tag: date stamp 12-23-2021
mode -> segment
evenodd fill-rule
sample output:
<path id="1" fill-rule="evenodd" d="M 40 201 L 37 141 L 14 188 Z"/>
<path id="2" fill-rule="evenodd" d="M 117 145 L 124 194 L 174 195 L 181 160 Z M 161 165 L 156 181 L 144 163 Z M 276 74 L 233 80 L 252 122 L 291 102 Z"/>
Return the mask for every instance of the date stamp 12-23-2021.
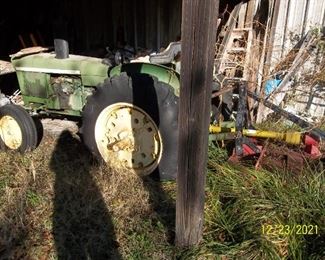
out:
<path id="1" fill-rule="evenodd" d="M 278 235 L 282 236 L 295 235 L 318 235 L 319 233 L 319 229 L 318 225 L 300 224 L 302 225 L 296 224 L 298 225 L 286 225 L 278 224 L 272 225 L 266 224 L 261 226 L 261 230 L 263 235 Z"/>

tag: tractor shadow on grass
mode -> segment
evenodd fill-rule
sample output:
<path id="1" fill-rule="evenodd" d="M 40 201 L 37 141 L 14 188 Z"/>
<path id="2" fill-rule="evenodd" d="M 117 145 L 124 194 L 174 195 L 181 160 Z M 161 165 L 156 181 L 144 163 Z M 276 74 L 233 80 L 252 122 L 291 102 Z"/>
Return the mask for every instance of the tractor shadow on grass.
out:
<path id="1" fill-rule="evenodd" d="M 151 77 L 140 75 L 129 75 L 132 79 L 132 100 L 133 104 L 147 112 L 149 116 L 155 123 L 160 132 L 165 131 L 165 135 L 161 137 L 163 138 L 169 139 L 165 144 L 169 142 L 176 142 L 178 141 L 173 139 L 173 134 L 167 133 L 166 135 L 166 131 L 170 126 L 165 122 L 170 122 L 171 113 L 173 112 L 170 105 L 174 100 L 170 98 L 172 96 L 166 87 L 157 82 Z M 170 176 L 164 176 L 164 173 L 159 171 L 161 167 L 157 167 L 153 174 L 149 176 L 142 177 L 142 181 L 149 194 L 149 201 L 152 212 L 151 220 L 154 227 L 158 227 L 162 225 L 164 234 L 166 234 L 168 243 L 173 245 L 175 236 L 175 200 L 165 190 L 161 181 L 165 178 L 170 179 Z M 146 123 L 139 127 L 139 123 L 145 119 L 139 118 L 135 113 L 131 113 L 131 123 L 132 129 L 138 129 L 139 132 L 145 132 L 152 128 Z M 132 161 L 134 162 L 134 166 L 141 168 L 139 161 L 142 162 L 139 158 L 139 154 L 136 149 L 132 155 Z M 135 137 L 134 142 L 134 147 L 139 148 L 144 146 L 146 142 Z M 140 154 L 145 158 L 151 155 L 147 152 L 144 157 L 144 153 Z M 171 151 L 165 148 L 167 147 L 163 147 L 165 153 Z M 172 164 L 175 162 L 170 160 L 168 162 Z"/>
<path id="2" fill-rule="evenodd" d="M 54 195 L 53 233 L 58 259 L 120 259 L 113 225 L 111 217 L 101 193 L 91 173 L 95 170 L 96 166 L 91 155 L 80 141 L 73 137 L 70 132 L 64 131 L 60 136 L 52 156 L 50 165 L 52 170 L 55 174 Z"/>
<path id="3" fill-rule="evenodd" d="M 176 208 L 175 201 L 164 189 L 161 182 L 157 176 L 155 172 L 152 176 L 144 177 L 142 180 L 145 187 L 149 193 L 149 200 L 151 209 L 153 212 L 152 218 L 153 225 L 157 226 L 162 223 L 164 231 L 167 236 L 167 241 L 170 245 L 174 245 L 175 233 L 175 226 Z"/>

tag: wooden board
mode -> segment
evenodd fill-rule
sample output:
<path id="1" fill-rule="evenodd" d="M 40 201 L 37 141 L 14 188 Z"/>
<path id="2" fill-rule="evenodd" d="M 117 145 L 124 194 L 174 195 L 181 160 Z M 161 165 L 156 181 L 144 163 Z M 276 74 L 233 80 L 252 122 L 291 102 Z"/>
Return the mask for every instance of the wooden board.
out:
<path id="1" fill-rule="evenodd" d="M 202 237 L 204 200 L 204 193 L 206 170 L 208 143 L 208 130 L 210 118 L 211 89 L 213 73 L 214 49 L 216 35 L 216 23 L 218 15 L 219 0 L 183 0 L 182 27 L 182 56 L 180 101 L 179 122 L 179 139 L 177 184 L 176 219 L 176 245 L 183 247 L 197 244 Z"/>
<path id="2" fill-rule="evenodd" d="M 8 74 L 11 73 L 15 72 L 15 70 L 13 66 L 10 62 L 6 61 L 4 61 L 0 60 L 0 75 Z"/>

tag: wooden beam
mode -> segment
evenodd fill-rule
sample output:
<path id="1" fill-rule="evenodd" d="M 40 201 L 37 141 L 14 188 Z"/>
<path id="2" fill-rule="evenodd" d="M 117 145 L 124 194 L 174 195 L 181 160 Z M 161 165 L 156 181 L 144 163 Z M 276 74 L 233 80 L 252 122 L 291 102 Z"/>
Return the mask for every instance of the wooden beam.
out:
<path id="1" fill-rule="evenodd" d="M 245 23 L 244 27 L 253 27 L 253 23 L 254 17 L 255 12 L 256 0 L 250 0 L 247 5 L 245 21 Z"/>
<path id="2" fill-rule="evenodd" d="M 157 12 L 157 49 L 158 53 L 161 46 L 161 1 L 159 0 L 157 0 L 156 6 L 157 4 L 157 10 L 156 8 Z"/>
<path id="3" fill-rule="evenodd" d="M 0 60 L 0 75 L 8 74 L 11 73 L 15 72 L 15 68 L 13 66 L 11 62 L 4 61 Z"/>
<path id="4" fill-rule="evenodd" d="M 133 15 L 134 23 L 134 46 L 135 52 L 137 52 L 138 46 L 138 38 L 137 21 L 137 4 L 135 0 L 133 4 L 133 8 L 134 16 Z"/>
<path id="5" fill-rule="evenodd" d="M 210 118 L 211 87 L 213 75 L 214 47 L 216 39 L 216 29 L 218 13 L 219 0 L 183 0 L 182 21 L 182 52 L 181 59 L 182 63 L 181 72 L 180 107 L 179 116 L 179 144 L 178 161 L 176 215 L 176 246 L 185 247 L 197 244 L 200 240 L 202 236 L 204 200 L 204 193 L 206 169 L 208 142 L 208 130 Z"/>
<path id="6" fill-rule="evenodd" d="M 228 48 L 230 44 L 232 44 L 230 41 L 231 35 L 233 31 L 236 26 L 237 19 L 243 3 L 239 2 L 235 7 L 231 13 L 226 25 L 226 31 L 221 43 L 217 54 L 217 58 L 215 60 L 215 69 L 216 73 L 220 73 L 221 71 L 221 67 L 222 61 Z"/>
<path id="7" fill-rule="evenodd" d="M 247 9 L 247 3 L 243 3 L 241 6 L 241 7 L 239 11 L 238 17 L 238 21 L 237 28 L 244 28 L 245 26 L 245 21 Z"/>
<path id="8" fill-rule="evenodd" d="M 268 76 L 270 71 L 271 65 L 271 60 L 273 52 L 274 42 L 276 30 L 277 23 L 279 14 L 281 0 L 274 0 L 274 3 L 273 8 L 271 13 L 272 17 L 271 27 L 269 33 L 267 41 L 269 45 L 268 48 L 266 55 L 266 59 L 264 65 L 264 75 Z"/>

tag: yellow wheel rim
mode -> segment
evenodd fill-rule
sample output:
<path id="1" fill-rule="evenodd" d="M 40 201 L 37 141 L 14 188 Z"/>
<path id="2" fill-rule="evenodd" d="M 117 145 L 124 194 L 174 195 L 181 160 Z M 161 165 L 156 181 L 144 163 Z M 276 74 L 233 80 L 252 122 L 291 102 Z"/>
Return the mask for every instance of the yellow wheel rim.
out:
<path id="1" fill-rule="evenodd" d="M 107 107 L 102 111 L 97 119 L 95 126 L 95 138 L 98 150 L 105 162 L 114 168 L 126 168 L 135 172 L 140 175 L 146 175 L 151 173 L 156 168 L 160 161 L 162 153 L 162 141 L 160 133 L 154 121 L 145 111 L 138 107 L 128 103 L 117 103 Z"/>
<path id="2" fill-rule="evenodd" d="M 13 150 L 17 149 L 21 146 L 22 142 L 22 132 L 20 127 L 17 122 L 13 117 L 6 115 L 7 116 L 3 116 L 0 120 L 0 136 L 5 145 L 9 148 Z"/>

